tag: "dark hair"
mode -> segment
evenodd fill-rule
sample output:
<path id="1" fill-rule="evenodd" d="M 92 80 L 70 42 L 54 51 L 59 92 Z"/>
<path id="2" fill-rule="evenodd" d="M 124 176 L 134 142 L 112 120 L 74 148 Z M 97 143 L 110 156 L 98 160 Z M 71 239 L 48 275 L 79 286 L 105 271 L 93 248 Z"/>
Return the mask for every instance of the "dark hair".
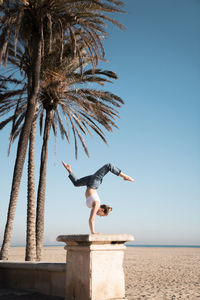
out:
<path id="1" fill-rule="evenodd" d="M 105 217 L 106 216 L 112 211 L 112 207 L 111 207 L 107 205 L 103 204 L 99 206 L 101 207 L 99 208 L 102 208 L 104 212 Z"/>

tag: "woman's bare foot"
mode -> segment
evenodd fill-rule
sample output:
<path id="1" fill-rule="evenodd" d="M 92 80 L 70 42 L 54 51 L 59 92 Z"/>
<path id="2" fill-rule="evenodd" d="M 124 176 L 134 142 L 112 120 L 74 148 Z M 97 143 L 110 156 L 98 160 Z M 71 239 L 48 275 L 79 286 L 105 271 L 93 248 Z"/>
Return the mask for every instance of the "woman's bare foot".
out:
<path id="1" fill-rule="evenodd" d="M 131 177 L 121 172 L 120 175 L 124 180 L 128 181 L 135 182 L 135 181 L 136 180 Z"/>
<path id="2" fill-rule="evenodd" d="M 122 179 L 133 182 L 136 180 L 131 177 L 127 175 Z"/>
<path id="3" fill-rule="evenodd" d="M 64 161 L 62 161 L 63 166 L 66 168 L 69 173 L 72 173 L 72 170 L 70 165 L 64 163 Z"/>

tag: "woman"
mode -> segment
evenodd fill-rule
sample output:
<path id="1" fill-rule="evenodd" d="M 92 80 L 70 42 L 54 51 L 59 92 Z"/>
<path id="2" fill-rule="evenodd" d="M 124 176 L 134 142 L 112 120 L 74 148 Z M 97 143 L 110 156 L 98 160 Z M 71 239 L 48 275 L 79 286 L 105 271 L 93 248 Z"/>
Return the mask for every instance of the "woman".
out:
<path id="1" fill-rule="evenodd" d="M 112 209 L 112 208 L 107 205 L 103 204 L 104 205 L 100 205 L 100 199 L 97 193 L 97 189 L 102 182 L 103 178 L 109 171 L 116 175 L 121 177 L 125 180 L 129 181 L 134 182 L 135 180 L 129 176 L 121 172 L 121 170 L 110 163 L 107 164 L 102 167 L 96 172 L 92 175 L 87 176 L 79 179 L 76 178 L 72 171 L 71 166 L 62 162 L 63 166 L 68 170 L 69 176 L 70 179 L 74 185 L 75 186 L 86 186 L 86 194 L 85 192 L 86 200 L 86 204 L 91 210 L 89 221 L 89 225 L 91 233 L 93 234 L 97 233 L 94 228 L 95 218 L 96 214 L 100 216 L 107 216 Z"/>

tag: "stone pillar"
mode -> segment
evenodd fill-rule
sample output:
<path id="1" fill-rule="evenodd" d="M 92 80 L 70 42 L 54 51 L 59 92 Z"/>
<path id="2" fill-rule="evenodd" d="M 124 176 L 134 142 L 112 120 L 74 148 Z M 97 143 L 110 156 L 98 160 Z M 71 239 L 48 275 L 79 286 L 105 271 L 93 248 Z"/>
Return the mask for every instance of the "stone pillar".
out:
<path id="1" fill-rule="evenodd" d="M 64 242 L 68 245 L 64 248 L 67 250 L 66 279 L 66 300 L 120 300 L 125 299 L 125 287 L 123 265 L 124 251 L 125 247 L 124 242 L 133 240 L 133 236 L 126 234 L 93 234 L 89 235 L 62 235 L 57 237 L 57 241 Z"/>

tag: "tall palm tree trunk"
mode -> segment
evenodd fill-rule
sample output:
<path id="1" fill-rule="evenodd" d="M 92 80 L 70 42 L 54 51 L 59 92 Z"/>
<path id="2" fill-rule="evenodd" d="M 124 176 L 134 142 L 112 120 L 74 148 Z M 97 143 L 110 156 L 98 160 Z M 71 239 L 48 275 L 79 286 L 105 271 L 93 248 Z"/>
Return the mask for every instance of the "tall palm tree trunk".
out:
<path id="1" fill-rule="evenodd" d="M 38 188 L 37 201 L 37 205 L 36 226 L 36 248 L 37 260 L 39 261 L 41 260 L 44 231 L 44 212 L 45 204 L 46 182 L 46 175 L 47 165 L 48 147 L 48 143 L 51 126 L 51 122 L 53 114 L 53 110 L 46 110 L 45 129 L 44 127 L 43 143 L 41 155 L 40 168 L 40 175 Z"/>
<path id="2" fill-rule="evenodd" d="M 7 222 L 5 227 L 4 236 L 3 242 L 0 254 L 0 260 L 8 260 L 8 253 L 9 245 L 11 240 L 13 225 L 17 202 L 19 190 L 22 174 L 26 153 L 29 138 L 33 120 L 34 116 L 36 103 L 37 99 L 37 95 L 39 90 L 40 70 L 41 66 L 41 39 L 39 35 L 37 35 L 32 39 L 34 40 L 33 47 L 32 72 L 32 77 L 31 81 L 32 83 L 30 92 L 28 96 L 28 102 L 26 114 L 24 123 L 19 139 L 15 164 L 12 183 L 10 199 L 7 218 Z"/>
<path id="3" fill-rule="evenodd" d="M 36 244 L 35 223 L 35 218 L 36 214 L 35 209 L 35 190 L 34 159 L 35 140 L 36 128 L 36 124 L 38 108 L 37 106 L 35 113 L 34 121 L 33 122 L 29 140 L 29 149 L 28 170 L 28 183 L 27 204 L 27 219 L 26 240 L 26 253 L 25 260 L 28 261 L 35 261 L 36 259 Z"/>

